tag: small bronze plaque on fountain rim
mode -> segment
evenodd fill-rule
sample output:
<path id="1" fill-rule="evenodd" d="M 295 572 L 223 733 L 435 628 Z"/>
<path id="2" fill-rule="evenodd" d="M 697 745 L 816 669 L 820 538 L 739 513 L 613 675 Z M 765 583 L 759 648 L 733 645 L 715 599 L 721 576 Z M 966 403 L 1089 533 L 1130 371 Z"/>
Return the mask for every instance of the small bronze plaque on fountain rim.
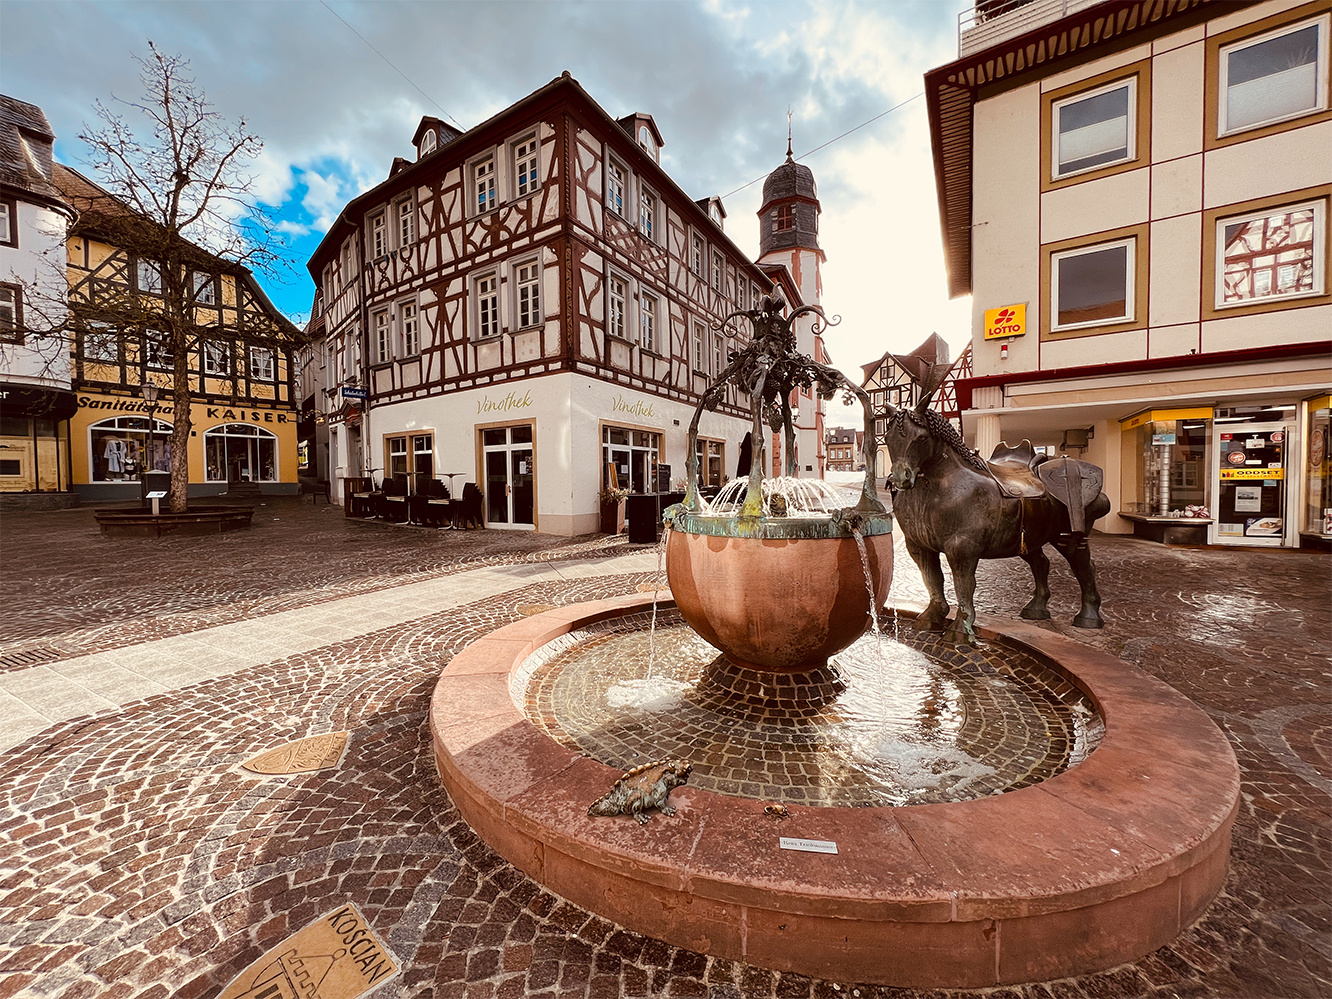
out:
<path id="1" fill-rule="evenodd" d="M 781 849 L 815 853 L 838 854 L 838 849 L 835 841 L 814 840 L 788 837 L 779 837 L 779 844 Z"/>
<path id="2" fill-rule="evenodd" d="M 338 767 L 347 747 L 349 732 L 342 731 L 307 737 L 270 749 L 251 758 L 240 765 L 242 769 L 251 773 L 268 776 L 297 774 Z"/>

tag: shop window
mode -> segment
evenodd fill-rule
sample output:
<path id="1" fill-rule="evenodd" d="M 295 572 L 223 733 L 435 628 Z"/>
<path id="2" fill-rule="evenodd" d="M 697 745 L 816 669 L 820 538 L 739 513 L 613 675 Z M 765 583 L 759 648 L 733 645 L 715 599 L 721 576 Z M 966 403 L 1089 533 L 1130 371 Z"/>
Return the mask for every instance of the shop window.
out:
<path id="1" fill-rule="evenodd" d="M 661 434 L 611 426 L 603 426 L 603 464 L 602 489 L 614 486 L 636 493 L 655 492 L 658 478 Z"/>
<path id="2" fill-rule="evenodd" d="M 18 477 L 22 476 L 22 461 L 19 459 L 0 459 L 0 477 Z"/>
<path id="3" fill-rule="evenodd" d="M 231 374 L 231 349 L 230 344 L 216 341 L 205 341 L 203 345 L 203 365 L 205 374 L 224 377 Z"/>
<path id="4" fill-rule="evenodd" d="M 277 482 L 278 455 L 276 435 L 262 428 L 248 424 L 232 423 L 211 428 L 203 433 L 207 481 L 256 482 Z"/>
<path id="5" fill-rule="evenodd" d="M 627 186 L 627 171 L 615 161 L 608 159 L 606 167 L 606 206 L 617 215 L 624 216 L 624 208 Z"/>
<path id="6" fill-rule="evenodd" d="M 1209 486 L 1212 440 L 1210 415 L 1180 415 L 1159 411 L 1152 414 L 1154 418 L 1124 432 L 1125 458 L 1131 461 L 1136 474 L 1122 477 L 1121 508 L 1123 512 L 1145 516 L 1206 518 L 1202 511 L 1210 507 Z"/>
<path id="7" fill-rule="evenodd" d="M 515 186 L 516 196 L 525 197 L 535 192 L 538 187 L 538 143 L 536 135 L 529 135 L 516 143 L 513 147 Z"/>
<path id="8" fill-rule="evenodd" d="M 1132 269 L 1129 263 L 1134 244 L 1132 240 L 1056 254 L 1053 259 L 1053 276 L 1055 329 L 1066 329 L 1132 319 L 1133 302 Z"/>
<path id="9" fill-rule="evenodd" d="M 1325 395 L 1308 402 L 1305 439 L 1307 471 L 1305 503 L 1304 532 L 1332 539 L 1332 463 L 1329 453 L 1332 448 L 1332 422 L 1330 418 L 1331 399 Z"/>
<path id="10" fill-rule="evenodd" d="M 17 232 L 17 204 L 15 199 L 9 198 L 0 198 L 0 245 L 13 247 L 18 245 Z"/>
<path id="11" fill-rule="evenodd" d="M 1054 177 L 1061 178 L 1085 171 L 1135 159 L 1135 139 L 1136 79 L 1130 78 L 1053 104 Z"/>
<path id="12" fill-rule="evenodd" d="M 249 350 L 249 357 L 250 379 L 254 381 L 267 382 L 273 382 L 275 375 L 275 352 L 272 348 L 252 347 Z"/>
<path id="13" fill-rule="evenodd" d="M 537 325 L 541 322 L 541 300 L 540 290 L 541 268 L 539 260 L 532 260 L 517 266 L 515 270 L 518 328 L 524 328 Z"/>
<path id="14" fill-rule="evenodd" d="M 388 477 L 404 474 L 408 471 L 408 438 L 403 436 L 386 437 L 387 454 L 385 468 Z"/>
<path id="15" fill-rule="evenodd" d="M 611 335 L 621 339 L 626 339 L 626 315 L 628 292 L 628 280 L 613 274 L 608 279 L 607 314 L 607 332 Z"/>
<path id="16" fill-rule="evenodd" d="M 29 418 L 25 416 L 0 415 L 0 436 L 7 437 L 31 437 L 32 429 Z"/>
<path id="17" fill-rule="evenodd" d="M 171 424 L 154 419 L 150 436 L 148 417 L 124 416 L 95 423 L 89 428 L 90 464 L 93 482 L 137 481 L 146 465 L 150 470 L 171 471 Z"/>
<path id="18" fill-rule="evenodd" d="M 137 288 L 140 293 L 158 296 L 162 294 L 162 277 L 159 267 L 155 262 L 139 258 L 136 264 L 136 280 Z"/>
<path id="19" fill-rule="evenodd" d="M 1327 108 L 1328 48 L 1328 19 L 1323 17 L 1311 22 L 1304 22 L 1219 48 L 1218 134 L 1222 136 L 1283 121 Z"/>
<path id="20" fill-rule="evenodd" d="M 398 304 L 397 311 L 400 334 L 401 357 L 411 357 L 417 355 L 420 349 L 419 334 L 419 318 L 417 304 L 413 301 L 406 301 Z"/>
<path id="21" fill-rule="evenodd" d="M 433 457 L 433 434 L 403 434 L 385 438 L 386 448 L 386 461 L 385 468 L 388 476 L 412 472 L 421 474 L 427 478 L 433 477 L 434 462 Z"/>
<path id="22" fill-rule="evenodd" d="M 22 289 L 16 284 L 0 283 L 0 342 L 22 344 L 24 340 L 22 322 Z"/>
<path id="23" fill-rule="evenodd" d="M 500 330 L 498 286 L 498 276 L 492 273 L 476 278 L 475 283 L 475 294 L 477 305 L 477 336 L 482 339 L 497 336 Z"/>
<path id="24" fill-rule="evenodd" d="M 496 168 L 494 156 L 492 155 L 472 165 L 473 208 L 475 215 L 485 214 L 496 207 Z"/>
<path id="25" fill-rule="evenodd" d="M 696 442 L 696 451 L 699 473 L 699 484 L 703 487 L 720 487 L 725 481 L 724 469 L 725 465 L 724 457 L 725 445 L 722 441 L 699 438 Z"/>
<path id="26" fill-rule="evenodd" d="M 1217 257 L 1216 305 L 1218 309 L 1260 301 L 1317 295 L 1324 292 L 1326 200 L 1311 202 L 1216 220 Z"/>

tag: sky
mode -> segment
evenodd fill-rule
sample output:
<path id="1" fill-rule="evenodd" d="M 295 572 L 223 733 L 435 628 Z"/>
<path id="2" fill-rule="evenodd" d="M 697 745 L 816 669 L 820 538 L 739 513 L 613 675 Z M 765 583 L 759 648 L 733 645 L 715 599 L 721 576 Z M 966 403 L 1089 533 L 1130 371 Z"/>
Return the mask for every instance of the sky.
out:
<path id="1" fill-rule="evenodd" d="M 904 0 L 868 3 L 795 0 L 618 2 L 398 2 L 217 0 L 75 3 L 56 0 L 0 0 L 0 93 L 41 106 L 57 135 L 56 158 L 98 180 L 79 132 L 95 123 L 94 102 L 134 98 L 141 92 L 135 56 L 147 56 L 149 39 L 163 52 L 182 56 L 216 111 L 230 120 L 243 118 L 266 145 L 252 168 L 255 194 L 277 216 L 291 251 L 285 276 L 260 279 L 275 304 L 298 324 L 307 318 L 313 291 L 304 263 L 347 201 L 385 179 L 394 156 L 414 159 L 411 139 L 423 114 L 469 129 L 568 70 L 609 114 L 651 113 L 663 136 L 662 166 L 691 197 L 724 196 L 727 234 L 751 257 L 757 257 L 761 180 L 785 159 L 788 117 L 796 159 L 812 168 L 820 191 L 824 308 L 843 321 L 824 336 L 835 363 L 859 383 L 863 365 L 890 351 L 907 352 L 937 331 L 957 355 L 969 340 L 970 298 L 948 300 L 923 85 L 923 73 L 956 58 L 957 19 L 967 0 Z M 860 417 L 832 402 L 828 422 L 856 426 Z"/>

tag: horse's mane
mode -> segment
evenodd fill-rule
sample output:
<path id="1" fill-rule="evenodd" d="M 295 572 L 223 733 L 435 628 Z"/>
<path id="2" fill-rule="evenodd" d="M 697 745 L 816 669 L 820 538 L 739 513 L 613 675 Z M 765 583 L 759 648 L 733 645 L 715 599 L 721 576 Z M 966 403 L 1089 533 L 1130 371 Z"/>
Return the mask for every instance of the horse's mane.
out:
<path id="1" fill-rule="evenodd" d="M 963 439 L 951 423 L 933 409 L 926 409 L 922 414 L 915 409 L 900 408 L 895 419 L 909 418 L 933 437 L 945 444 L 965 462 L 980 472 L 988 473 L 987 463 L 978 452 L 968 447 Z"/>

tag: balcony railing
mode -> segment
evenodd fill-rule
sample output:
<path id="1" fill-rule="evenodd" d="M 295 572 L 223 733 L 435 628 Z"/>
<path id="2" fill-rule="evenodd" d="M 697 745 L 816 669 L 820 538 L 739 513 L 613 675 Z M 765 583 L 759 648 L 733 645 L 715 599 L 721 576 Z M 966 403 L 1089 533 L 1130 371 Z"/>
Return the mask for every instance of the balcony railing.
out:
<path id="1" fill-rule="evenodd" d="M 1099 3 L 1104 0 L 978 0 L 974 7 L 959 14 L 958 42 L 959 58 L 975 53 Z"/>

